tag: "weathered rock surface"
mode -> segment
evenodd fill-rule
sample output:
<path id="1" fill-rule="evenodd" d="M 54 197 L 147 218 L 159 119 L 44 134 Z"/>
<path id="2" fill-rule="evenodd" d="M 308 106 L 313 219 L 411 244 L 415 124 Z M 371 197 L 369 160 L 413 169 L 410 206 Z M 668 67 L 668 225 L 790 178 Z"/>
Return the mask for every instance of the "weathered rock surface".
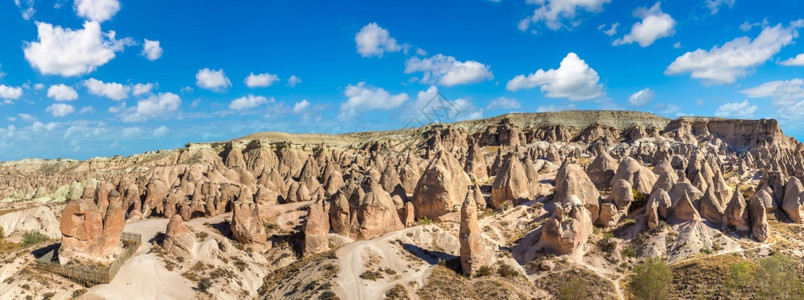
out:
<path id="1" fill-rule="evenodd" d="M 459 234 L 460 246 L 460 259 L 463 273 L 469 276 L 474 275 L 481 267 L 490 265 L 489 256 L 486 252 L 481 230 L 478 223 L 477 212 L 477 205 L 471 191 L 462 204 Z"/>

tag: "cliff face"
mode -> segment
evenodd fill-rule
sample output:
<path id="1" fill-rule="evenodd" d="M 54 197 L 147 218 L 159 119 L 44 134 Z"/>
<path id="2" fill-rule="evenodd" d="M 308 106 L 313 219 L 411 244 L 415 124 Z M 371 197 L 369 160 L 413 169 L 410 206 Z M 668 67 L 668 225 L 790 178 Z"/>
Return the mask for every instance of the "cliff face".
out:
<path id="1" fill-rule="evenodd" d="M 687 142 L 694 140 L 707 140 L 713 138 L 719 139 L 727 145 L 732 152 L 750 152 L 755 153 L 761 149 L 768 148 L 777 148 L 785 150 L 795 150 L 798 145 L 796 141 L 784 135 L 776 119 L 740 120 L 716 118 L 692 117 L 683 117 L 672 121 L 668 124 L 663 132 L 669 136 Z"/>

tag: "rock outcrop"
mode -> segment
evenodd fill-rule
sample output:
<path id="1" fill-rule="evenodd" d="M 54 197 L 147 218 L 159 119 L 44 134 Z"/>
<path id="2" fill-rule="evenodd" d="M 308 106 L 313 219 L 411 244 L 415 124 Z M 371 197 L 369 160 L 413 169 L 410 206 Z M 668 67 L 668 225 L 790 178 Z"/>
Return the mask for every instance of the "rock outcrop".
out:
<path id="1" fill-rule="evenodd" d="M 60 230 L 63 236 L 60 251 L 60 259 L 68 259 L 72 257 L 87 259 L 102 260 L 111 255 L 118 253 L 121 247 L 120 239 L 125 223 L 125 213 L 120 202 L 120 194 L 116 191 L 109 192 L 110 203 L 107 211 L 101 211 L 92 198 L 85 198 L 70 202 L 63 211 L 60 223 Z"/>
<path id="2" fill-rule="evenodd" d="M 232 218 L 230 222 L 231 231 L 235 239 L 239 242 L 246 245 L 265 244 L 267 240 L 267 235 L 257 205 L 253 202 L 248 201 L 242 202 L 238 200 L 233 205 Z"/>
<path id="3" fill-rule="evenodd" d="M 486 252 L 481 230 L 478 223 L 477 212 L 477 206 L 472 192 L 471 191 L 462 204 L 459 234 L 460 248 L 460 260 L 462 268 L 464 274 L 470 276 L 474 275 L 482 266 L 487 266 L 490 264 L 488 255 Z"/>
<path id="4" fill-rule="evenodd" d="M 586 242 L 593 229 L 590 213 L 585 208 L 579 199 L 572 194 L 564 202 L 564 204 L 557 203 L 554 211 L 551 217 L 544 226 L 542 230 L 539 242 L 544 249 L 558 255 L 569 254 L 579 250 Z"/>
<path id="5" fill-rule="evenodd" d="M 309 206 L 308 213 L 303 229 L 304 235 L 304 246 L 303 251 L 305 256 L 320 253 L 329 250 L 328 234 L 330 229 L 328 212 L 329 208 L 326 201 L 317 201 Z"/>
<path id="6" fill-rule="evenodd" d="M 417 218 L 422 218 L 426 217 L 432 220 L 453 220 L 457 221 L 459 218 L 460 205 L 467 195 L 471 182 L 468 175 L 464 171 L 460 163 L 447 152 L 439 151 L 435 156 L 423 173 L 417 184 L 413 194 L 413 202 L 416 209 L 415 213 Z"/>
<path id="7" fill-rule="evenodd" d="M 162 246 L 167 252 L 184 259 L 190 259 L 194 257 L 194 250 L 196 243 L 196 237 L 188 228 L 184 223 L 184 221 L 180 215 L 174 215 L 170 220 L 166 228 L 165 237 L 162 243 Z"/>

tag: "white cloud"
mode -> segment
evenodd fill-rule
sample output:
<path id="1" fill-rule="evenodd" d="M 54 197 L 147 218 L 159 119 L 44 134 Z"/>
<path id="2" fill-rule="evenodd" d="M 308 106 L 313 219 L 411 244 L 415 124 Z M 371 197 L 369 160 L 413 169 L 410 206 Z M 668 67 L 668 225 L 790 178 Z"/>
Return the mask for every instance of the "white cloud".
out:
<path id="1" fill-rule="evenodd" d="M 305 99 L 303 99 L 303 100 L 294 104 L 293 111 L 296 114 L 304 114 L 310 108 L 311 104 L 310 102 Z"/>
<path id="2" fill-rule="evenodd" d="M 122 114 L 122 120 L 125 122 L 139 122 L 147 120 L 151 118 L 166 116 L 175 111 L 181 106 L 181 99 L 177 94 L 169 93 L 161 93 L 157 95 L 153 95 L 146 99 L 138 101 L 137 106 L 129 109 L 120 108 L 119 110 Z"/>
<path id="3" fill-rule="evenodd" d="M 658 103 L 654 106 L 656 110 L 657 108 L 657 113 L 662 115 L 679 116 L 684 115 L 680 112 L 682 111 L 682 107 L 681 106 L 674 104 Z"/>
<path id="4" fill-rule="evenodd" d="M 502 97 L 500 97 L 495 99 L 487 105 L 486 110 L 491 110 L 512 109 L 517 109 L 521 108 L 521 104 L 517 99 Z"/>
<path id="5" fill-rule="evenodd" d="M 27 21 L 31 19 L 35 13 L 35 9 L 34 7 L 35 1 L 33 0 L 14 0 L 15 5 L 19 8 L 20 8 L 23 19 Z"/>
<path id="6" fill-rule="evenodd" d="M 373 56 L 382 57 L 385 52 L 399 52 L 403 47 L 397 43 L 395 39 L 391 37 L 387 30 L 378 26 L 377 23 L 369 23 L 362 28 L 355 36 L 355 41 L 358 53 L 363 57 L 369 57 Z"/>
<path id="7" fill-rule="evenodd" d="M 73 106 L 68 104 L 62 103 L 58 103 L 51 105 L 46 108 L 46 112 L 50 113 L 55 117 L 63 117 L 74 112 L 75 110 Z"/>
<path id="8" fill-rule="evenodd" d="M 231 82 L 222 69 L 216 70 L 210 70 L 209 68 L 205 68 L 198 71 L 196 75 L 197 85 L 202 88 L 214 91 L 221 91 L 231 86 Z"/>
<path id="9" fill-rule="evenodd" d="M 780 24 L 773 27 L 764 28 L 760 34 L 752 40 L 748 37 L 740 37 L 728 42 L 721 46 L 715 46 L 709 50 L 698 49 L 678 57 L 665 69 L 665 74 L 669 75 L 687 73 L 693 78 L 702 80 L 707 84 L 722 84 L 735 82 L 737 78 L 746 76 L 756 67 L 765 62 L 775 55 L 785 46 L 791 43 L 798 34 L 794 26 L 784 27 Z"/>
<path id="10" fill-rule="evenodd" d="M 656 97 L 654 91 L 649 88 L 645 88 L 629 96 L 628 102 L 632 105 L 637 106 L 645 106 Z"/>
<path id="11" fill-rule="evenodd" d="M 302 82 L 302 80 L 298 77 L 296 75 L 292 75 L 288 78 L 287 83 L 287 85 L 292 88 L 296 86 L 298 84 Z"/>
<path id="12" fill-rule="evenodd" d="M 154 41 L 149 40 L 144 38 L 143 48 L 141 54 L 151 61 L 154 61 L 158 59 L 162 56 L 163 51 L 158 40 Z"/>
<path id="13" fill-rule="evenodd" d="M 121 51 L 128 45 L 134 43 L 129 39 L 116 40 L 114 31 L 102 32 L 99 23 L 87 21 L 83 25 L 83 29 L 71 29 L 40 22 L 36 23 L 38 31 L 38 41 L 24 43 L 23 49 L 26 60 L 42 74 L 59 75 L 67 77 L 84 75 L 92 72 L 115 57 L 115 52 Z"/>
<path id="14" fill-rule="evenodd" d="M 414 120 L 419 125 L 424 125 L 424 123 L 439 122 L 449 122 L 475 119 L 483 118 L 483 110 L 477 107 L 469 99 L 461 98 L 454 100 L 450 100 L 441 95 L 436 86 L 431 86 L 426 90 L 418 92 L 415 100 L 405 110 L 406 118 Z"/>
<path id="15" fill-rule="evenodd" d="M 29 114 L 21 113 L 18 114 L 18 115 L 20 119 L 24 121 L 31 122 L 37 121 L 37 118 Z"/>
<path id="16" fill-rule="evenodd" d="M 434 83 L 448 87 L 456 85 L 475 83 L 487 80 L 492 79 L 493 75 L 489 66 L 476 61 L 471 60 L 463 62 L 456 60 L 454 57 L 437 54 L 429 58 L 412 57 L 405 62 L 405 74 L 420 72 L 424 73 L 422 80 L 423 83 L 433 84 Z"/>
<path id="17" fill-rule="evenodd" d="M 800 125 L 800 120 L 804 119 L 804 80 L 798 78 L 794 79 L 781 81 L 773 81 L 765 83 L 759 86 L 740 91 L 750 98 L 770 98 L 773 106 L 777 111 L 778 117 L 789 121 L 793 121 L 796 125 Z"/>
<path id="18" fill-rule="evenodd" d="M 57 101 L 72 101 L 77 99 L 78 95 L 76 91 L 72 87 L 62 84 L 57 84 L 55 85 L 51 85 L 48 89 L 47 93 L 47 97 L 51 98 Z"/>
<path id="19" fill-rule="evenodd" d="M 142 135 L 143 131 L 141 128 L 135 127 L 129 127 L 131 128 L 126 128 L 122 129 L 121 134 L 122 138 L 128 138 L 137 137 Z"/>
<path id="20" fill-rule="evenodd" d="M 131 89 L 130 87 L 119 83 L 111 82 L 106 83 L 102 81 L 92 78 L 84 81 L 83 84 L 92 95 L 104 97 L 117 101 L 122 100 L 128 98 L 128 95 Z"/>
<path id="21" fill-rule="evenodd" d="M 612 23 L 609 29 L 605 29 L 607 26 L 607 24 L 603 24 L 599 26 L 598 27 L 597 29 L 601 31 L 608 36 L 614 36 L 617 32 L 617 30 L 620 24 L 618 23 Z"/>
<path id="22" fill-rule="evenodd" d="M 162 137 L 166 136 L 170 133 L 170 129 L 168 127 L 164 126 L 161 126 L 153 130 L 153 136 L 156 137 Z"/>
<path id="23" fill-rule="evenodd" d="M 786 66 L 804 66 L 804 53 L 801 53 L 794 57 L 780 62 L 779 64 Z"/>
<path id="24" fill-rule="evenodd" d="M 154 85 L 153 83 L 146 83 L 144 84 L 140 83 L 136 83 L 132 88 L 132 93 L 134 96 L 138 96 L 151 93 L 152 89 L 153 89 Z"/>
<path id="25" fill-rule="evenodd" d="M 74 10 L 78 16 L 96 22 L 102 22 L 111 19 L 120 9 L 120 3 L 116 0 L 75 0 L 74 5 Z"/>
<path id="26" fill-rule="evenodd" d="M 673 48 L 678 49 L 682 48 L 682 44 L 679 42 L 677 42 L 673 44 Z"/>
<path id="27" fill-rule="evenodd" d="M 45 88 L 45 85 L 41 83 L 35 83 L 37 84 L 33 84 L 35 85 L 33 86 L 35 90 L 41 90 Z"/>
<path id="28" fill-rule="evenodd" d="M 604 96 L 603 85 L 599 83 L 599 77 L 596 71 L 588 66 L 585 61 L 581 59 L 575 53 L 571 52 L 561 61 L 559 69 L 550 69 L 546 71 L 542 69 L 528 75 L 518 75 L 509 81 L 505 88 L 510 91 L 516 91 L 522 89 L 531 89 L 539 85 L 541 90 L 548 98 L 566 98 L 573 101 L 587 100 Z"/>
<path id="29" fill-rule="evenodd" d="M 719 10 L 721 6 L 727 6 L 730 8 L 732 8 L 735 2 L 735 0 L 706 0 L 706 5 L 709 10 L 710 10 L 711 14 L 716 14 Z"/>
<path id="30" fill-rule="evenodd" d="M 81 114 L 89 113 L 95 110 L 94 109 L 92 106 L 87 106 L 82 108 L 81 108 L 78 113 Z"/>
<path id="31" fill-rule="evenodd" d="M 629 44 L 636 42 L 642 47 L 646 47 L 652 44 L 657 39 L 670 36 L 674 34 L 674 29 L 676 22 L 669 14 L 662 12 L 659 1 L 650 8 L 640 7 L 634 11 L 634 16 L 642 19 L 641 21 L 634 24 L 631 29 L 631 32 L 620 38 L 615 40 L 612 45 L 616 46 L 620 45 Z"/>
<path id="32" fill-rule="evenodd" d="M 565 105 L 553 105 L 553 104 L 538 106 L 537 108 L 537 112 L 551 112 L 560 111 L 571 110 L 575 110 L 576 108 L 575 104 L 571 103 L 569 103 Z"/>
<path id="33" fill-rule="evenodd" d="M 47 123 L 47 124 L 37 121 L 31 125 L 31 128 L 32 132 L 39 134 L 48 131 L 53 131 L 58 125 L 57 123 L 51 122 Z"/>
<path id="34" fill-rule="evenodd" d="M 356 85 L 348 85 L 345 90 L 344 95 L 348 98 L 347 101 L 341 103 L 338 119 L 350 119 L 356 116 L 358 113 L 375 110 L 387 110 L 399 107 L 410 97 L 405 93 L 393 95 L 383 89 L 370 86 L 366 86 L 365 82 L 361 82 Z"/>
<path id="35" fill-rule="evenodd" d="M 242 110 L 251 109 L 264 104 L 268 103 L 268 99 L 262 96 L 247 95 L 247 96 L 241 97 L 234 100 L 230 103 L 229 108 L 233 110 L 241 111 Z"/>
<path id="36" fill-rule="evenodd" d="M 280 80 L 276 74 L 265 73 L 259 74 L 250 73 L 245 80 L 245 85 L 251 88 L 260 87 L 267 87 Z"/>
<path id="37" fill-rule="evenodd" d="M 520 30 L 525 31 L 533 24 L 538 24 L 543 22 L 546 27 L 554 31 L 566 27 L 574 27 L 582 23 L 575 19 L 577 10 L 584 10 L 588 12 L 596 13 L 602 11 L 604 4 L 611 2 L 611 0 L 527 0 L 527 4 L 534 4 L 538 6 L 533 12 L 533 14 L 520 21 L 518 27 Z M 569 23 L 569 26 L 564 23 L 565 21 Z"/>
<path id="38" fill-rule="evenodd" d="M 0 85 L 0 98 L 4 99 L 7 103 L 10 100 L 15 100 L 22 96 L 24 90 L 20 87 L 15 87 L 3 85 Z"/>
<path id="39" fill-rule="evenodd" d="M 732 118 L 741 118 L 745 119 L 753 117 L 758 108 L 756 105 L 751 105 L 747 99 L 742 102 L 727 103 L 720 106 L 716 111 L 715 115 L 719 117 Z"/>

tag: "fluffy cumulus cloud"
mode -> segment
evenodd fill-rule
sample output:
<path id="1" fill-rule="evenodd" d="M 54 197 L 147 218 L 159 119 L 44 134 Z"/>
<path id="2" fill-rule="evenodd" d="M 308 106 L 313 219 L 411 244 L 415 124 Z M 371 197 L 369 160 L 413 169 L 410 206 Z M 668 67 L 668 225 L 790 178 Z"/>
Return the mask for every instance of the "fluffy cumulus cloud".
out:
<path id="1" fill-rule="evenodd" d="M 483 110 L 475 106 L 473 102 L 465 98 L 461 98 L 454 100 L 447 99 L 441 94 L 436 86 L 431 86 L 426 90 L 418 92 L 415 100 L 408 105 L 404 111 L 403 117 L 408 118 L 412 125 L 422 126 L 434 122 L 450 122 L 482 118 L 483 116 Z"/>
<path id="2" fill-rule="evenodd" d="M 298 84 L 302 82 L 302 80 L 298 77 L 296 75 L 292 75 L 288 78 L 287 83 L 287 85 L 292 88 L 296 86 Z"/>
<path id="3" fill-rule="evenodd" d="M 74 10 L 78 16 L 96 22 L 102 22 L 111 19 L 120 9 L 121 6 L 118 0 L 74 0 Z"/>
<path id="4" fill-rule="evenodd" d="M 10 102 L 11 100 L 15 100 L 22 96 L 24 90 L 20 87 L 15 87 L 3 85 L 0 85 L 0 98 L 4 100 L 6 102 Z"/>
<path id="5" fill-rule="evenodd" d="M 153 118 L 160 117 L 164 117 L 178 110 L 181 104 L 181 100 L 178 95 L 171 93 L 161 93 L 157 95 L 153 95 L 148 98 L 138 101 L 137 106 L 130 108 L 120 108 L 121 117 L 124 122 L 141 122 Z"/>
<path id="6" fill-rule="evenodd" d="M 643 19 L 639 22 L 635 23 L 632 27 L 630 32 L 621 38 L 616 39 L 613 43 L 614 46 L 628 44 L 636 42 L 642 47 L 646 47 L 650 45 L 660 38 L 671 36 L 674 32 L 674 28 L 677 22 L 668 14 L 663 12 L 660 7 L 660 2 L 657 2 L 650 8 L 641 7 L 634 11 L 634 16 Z"/>
<path id="7" fill-rule="evenodd" d="M 161 58 L 163 51 L 158 40 L 154 41 L 146 39 L 144 39 L 143 48 L 141 54 L 143 56 L 149 60 L 154 61 Z"/>
<path id="8" fill-rule="evenodd" d="M 153 83 L 138 83 L 132 86 L 132 93 L 134 96 L 138 96 L 151 93 L 154 87 Z"/>
<path id="9" fill-rule="evenodd" d="M 578 11 L 583 10 L 589 12 L 596 13 L 603 10 L 603 5 L 611 2 L 611 0 L 527 0 L 527 3 L 537 5 L 532 14 L 519 22 L 518 28 L 523 31 L 527 30 L 533 25 L 543 23 L 548 28 L 554 31 L 566 27 L 574 27 L 580 24 L 575 18 Z"/>
<path id="10" fill-rule="evenodd" d="M 36 133 L 40 133 L 47 132 L 55 130 L 58 126 L 58 124 L 54 122 L 50 122 L 46 124 L 42 122 L 36 121 L 31 125 L 31 128 L 32 132 Z"/>
<path id="11" fill-rule="evenodd" d="M 558 69 L 550 69 L 546 71 L 542 69 L 528 75 L 518 75 L 509 81 L 505 88 L 510 91 L 515 91 L 523 89 L 530 89 L 540 86 L 541 91 L 549 98 L 566 98 L 572 101 L 579 101 L 597 98 L 605 96 L 603 85 L 599 83 L 600 78 L 597 72 L 593 69 L 583 60 L 579 58 L 577 54 L 570 52 L 561 62 Z"/>
<path id="12" fill-rule="evenodd" d="M 170 133 L 170 129 L 168 127 L 164 126 L 161 126 L 153 130 L 153 136 L 156 137 L 162 137 L 166 136 Z"/>
<path id="13" fill-rule="evenodd" d="M 342 120 L 353 118 L 362 112 L 377 110 L 387 110 L 399 107 L 410 98 L 406 93 L 393 95 L 384 89 L 366 85 L 365 82 L 361 82 L 356 85 L 348 85 L 345 90 L 344 94 L 348 99 L 341 103 L 338 118 Z"/>
<path id="14" fill-rule="evenodd" d="M 77 99 L 78 97 L 76 90 L 69 86 L 62 84 L 57 84 L 55 85 L 51 85 L 48 89 L 47 93 L 47 97 L 48 97 L 57 101 L 72 101 Z"/>
<path id="15" fill-rule="evenodd" d="M 804 66 L 804 53 L 800 54 L 796 56 L 780 62 L 781 65 L 788 66 Z"/>
<path id="16" fill-rule="evenodd" d="M 119 83 L 111 82 L 107 83 L 93 78 L 91 78 L 84 81 L 83 84 L 87 89 L 90 94 L 97 96 L 105 97 L 117 101 L 122 100 L 128 98 L 128 95 L 131 89 L 130 87 Z"/>
<path id="17" fill-rule="evenodd" d="M 435 84 L 449 87 L 456 85 L 475 83 L 494 78 L 489 66 L 476 61 L 469 60 L 462 62 L 451 56 L 446 56 L 441 54 L 437 54 L 431 57 L 427 58 L 412 57 L 405 62 L 405 74 L 421 72 L 423 73 L 422 83 Z"/>
<path id="18" fill-rule="evenodd" d="M 142 135 L 143 131 L 141 128 L 135 127 L 128 127 L 130 128 L 125 128 L 121 130 L 121 133 L 122 137 L 127 138 L 131 138 L 135 137 L 140 136 Z"/>
<path id="19" fill-rule="evenodd" d="M 725 7 L 726 6 L 730 8 L 735 4 L 735 0 L 706 0 L 705 4 L 708 9 L 710 10 L 711 14 L 717 14 L 721 7 Z"/>
<path id="20" fill-rule="evenodd" d="M 133 44 L 132 40 L 128 38 L 117 40 L 114 31 L 102 32 L 100 24 L 92 21 L 83 23 L 83 29 L 71 29 L 40 22 L 36 23 L 38 31 L 38 40 L 25 43 L 23 47 L 25 59 L 36 69 L 43 74 L 58 75 L 67 77 L 84 75 L 92 72 L 115 57 L 115 53 L 121 51 L 128 45 Z"/>
<path id="21" fill-rule="evenodd" d="M 745 119 L 753 117 L 758 108 L 756 105 L 752 105 L 747 101 L 749 100 L 745 100 L 741 102 L 736 102 L 728 103 L 721 105 L 716 111 L 715 115 L 719 117 L 734 118 L 741 118 Z"/>
<path id="22" fill-rule="evenodd" d="M 645 88 L 629 96 L 628 102 L 632 105 L 637 106 L 644 106 L 650 103 L 655 97 L 654 91 L 649 88 Z"/>
<path id="23" fill-rule="evenodd" d="M 517 109 L 521 108 L 521 104 L 517 99 L 502 97 L 500 97 L 495 99 L 487 105 L 486 110 L 494 110 L 513 109 Z"/>
<path id="24" fill-rule="evenodd" d="M 392 38 L 387 30 L 377 25 L 377 23 L 369 23 L 362 28 L 355 36 L 355 40 L 357 51 L 362 57 L 369 57 L 373 56 L 382 57 L 385 52 L 397 52 L 402 50 L 403 46 L 398 44 L 396 40 Z"/>
<path id="25" fill-rule="evenodd" d="M 773 27 L 765 27 L 757 38 L 741 37 L 728 42 L 721 46 L 715 46 L 709 50 L 698 49 L 684 54 L 676 58 L 665 70 L 665 74 L 672 75 L 676 74 L 689 73 L 692 78 L 699 79 L 708 84 L 721 84 L 734 83 L 738 77 L 745 77 L 756 67 L 770 59 L 780 51 L 782 47 L 789 45 L 798 34 L 795 26 L 785 27 L 780 24 Z"/>
<path id="26" fill-rule="evenodd" d="M 251 88 L 262 87 L 267 87 L 280 80 L 276 74 L 265 73 L 259 74 L 250 73 L 245 79 L 245 85 Z"/>
<path id="27" fill-rule="evenodd" d="M 307 112 L 311 106 L 311 103 L 305 99 L 294 104 L 293 109 L 293 113 L 298 114 L 303 114 Z"/>
<path id="28" fill-rule="evenodd" d="M 800 120 L 804 119 L 804 80 L 798 78 L 794 79 L 781 81 L 771 81 L 755 87 L 740 91 L 750 98 L 767 98 L 771 100 L 772 105 L 777 111 L 777 116 L 782 119 L 788 120 L 800 125 Z"/>
<path id="29" fill-rule="evenodd" d="M 229 106 L 230 109 L 240 111 L 254 108 L 265 104 L 269 102 L 267 98 L 260 96 L 249 95 L 242 97 L 238 98 L 232 101 Z"/>
<path id="30" fill-rule="evenodd" d="M 55 117 L 63 117 L 67 115 L 71 114 L 76 111 L 75 110 L 73 106 L 68 104 L 62 103 L 58 103 L 50 105 L 46 108 L 46 112 L 47 112 L 51 114 Z"/>
<path id="31" fill-rule="evenodd" d="M 222 69 L 216 70 L 212 70 L 208 68 L 205 68 L 198 71 L 196 75 L 196 83 L 199 87 L 210 90 L 215 91 L 222 91 L 227 88 L 231 86 L 231 82 Z"/>

